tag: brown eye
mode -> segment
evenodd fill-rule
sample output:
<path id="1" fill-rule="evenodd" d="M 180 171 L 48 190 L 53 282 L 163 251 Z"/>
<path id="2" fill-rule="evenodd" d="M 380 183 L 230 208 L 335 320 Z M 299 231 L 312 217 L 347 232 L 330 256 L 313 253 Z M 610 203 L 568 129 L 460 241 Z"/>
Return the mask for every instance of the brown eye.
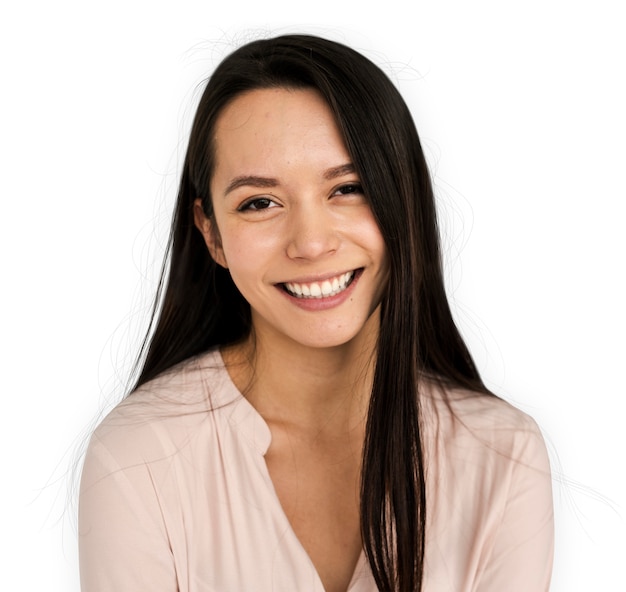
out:
<path id="1" fill-rule="evenodd" d="M 361 185 L 357 183 L 353 183 L 349 184 L 343 185 L 336 190 L 336 192 L 343 195 L 354 194 L 362 194 L 363 190 Z"/>
<path id="2" fill-rule="evenodd" d="M 264 210 L 276 205 L 272 200 L 268 198 L 263 197 L 259 198 L 252 199 L 246 202 L 239 207 L 239 211 L 249 211 Z"/>

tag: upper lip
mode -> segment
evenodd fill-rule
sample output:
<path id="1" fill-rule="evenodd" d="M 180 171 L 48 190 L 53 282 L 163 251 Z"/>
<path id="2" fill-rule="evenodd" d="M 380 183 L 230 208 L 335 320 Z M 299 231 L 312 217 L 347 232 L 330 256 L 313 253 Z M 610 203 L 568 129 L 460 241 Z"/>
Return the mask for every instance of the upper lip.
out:
<path id="1" fill-rule="evenodd" d="M 343 275 L 346 273 L 350 273 L 358 271 L 361 268 L 355 268 L 342 271 L 328 273 L 316 275 L 302 276 L 301 277 L 277 282 L 277 285 L 291 283 L 304 284 L 317 283 L 332 279 Z"/>

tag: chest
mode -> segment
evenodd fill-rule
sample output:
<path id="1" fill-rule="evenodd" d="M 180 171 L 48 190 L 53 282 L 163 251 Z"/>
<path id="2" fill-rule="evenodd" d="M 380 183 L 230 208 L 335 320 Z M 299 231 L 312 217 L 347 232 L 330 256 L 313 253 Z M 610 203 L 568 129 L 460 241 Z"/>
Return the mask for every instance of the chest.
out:
<path id="1" fill-rule="evenodd" d="M 361 542 L 359 509 L 361 460 L 359 446 L 349 440 L 342 442 L 301 441 L 297 439 L 276 437 L 264 459 L 277 497 L 294 534 L 311 560 L 327 592 L 344 592 L 348 587 L 361 553 L 362 546 Z"/>
<path id="2" fill-rule="evenodd" d="M 377 589 L 368 565 L 361 553 L 359 506 L 360 449 L 347 442 L 325 446 L 304 445 L 291 439 L 279 447 L 275 432 L 268 448 L 267 427 L 243 404 L 236 408 L 225 408 L 221 413 L 230 412 L 224 422 L 218 413 L 210 415 L 211 429 L 198 430 L 187 444 L 150 466 L 181 592 L 220 592 L 224 590 L 251 590 L 279 592 L 328 592 L 336 590 L 355 592 L 373 592 Z M 476 564 L 489 534 L 485 529 L 489 523 L 471 500 L 484 498 L 484 486 L 468 487 L 468 472 L 486 474 L 483 469 L 470 470 L 475 463 L 452 462 L 462 451 L 445 448 L 429 470 L 430 526 L 427 543 L 427 589 L 439 592 L 465 592 L 472 589 Z"/>

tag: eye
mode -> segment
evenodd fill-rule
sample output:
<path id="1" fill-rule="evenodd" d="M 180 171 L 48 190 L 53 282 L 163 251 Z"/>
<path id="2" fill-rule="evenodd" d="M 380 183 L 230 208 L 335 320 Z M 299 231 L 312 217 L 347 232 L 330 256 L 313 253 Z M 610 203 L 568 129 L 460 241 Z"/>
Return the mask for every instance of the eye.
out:
<path id="1" fill-rule="evenodd" d="M 362 185 L 358 182 L 349 182 L 338 186 L 333 190 L 330 197 L 339 205 L 360 205 L 367 202 Z"/>
<path id="2" fill-rule="evenodd" d="M 356 194 L 363 194 L 363 189 L 360 183 L 350 183 L 341 186 L 336 189 L 335 194 L 345 195 Z"/>
<path id="3" fill-rule="evenodd" d="M 238 207 L 238 211 L 255 211 L 268 209 L 277 206 L 277 204 L 269 198 L 265 197 L 258 197 L 246 201 Z"/>

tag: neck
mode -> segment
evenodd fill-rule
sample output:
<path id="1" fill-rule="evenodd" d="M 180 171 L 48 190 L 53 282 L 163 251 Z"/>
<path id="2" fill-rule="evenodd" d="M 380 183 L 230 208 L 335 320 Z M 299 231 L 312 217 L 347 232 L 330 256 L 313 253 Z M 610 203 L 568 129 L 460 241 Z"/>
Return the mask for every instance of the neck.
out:
<path id="1" fill-rule="evenodd" d="M 311 348 L 280 337 L 257 332 L 244 343 L 224 349 L 223 354 L 228 369 L 235 383 L 245 396 L 269 424 L 277 424 L 292 429 L 331 434 L 361 428 L 366 420 L 373 379 L 379 318 L 376 311 L 360 334 L 348 343 L 329 348 Z"/>

